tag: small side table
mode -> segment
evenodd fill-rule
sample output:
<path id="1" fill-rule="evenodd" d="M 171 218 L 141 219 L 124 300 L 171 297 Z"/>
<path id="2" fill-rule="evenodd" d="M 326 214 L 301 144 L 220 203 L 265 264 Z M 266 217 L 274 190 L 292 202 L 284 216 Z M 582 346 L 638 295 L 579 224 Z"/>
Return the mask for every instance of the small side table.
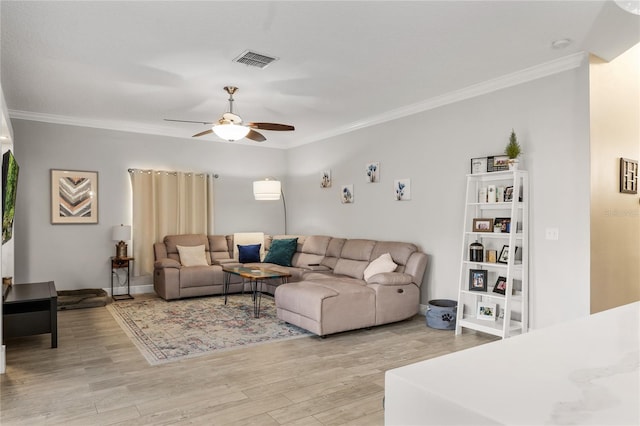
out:
<path id="1" fill-rule="evenodd" d="M 3 303 L 3 311 L 2 315 L 3 321 L 3 338 L 51 333 L 51 348 L 57 348 L 57 292 L 53 281 L 48 282 L 21 284 L 13 284 L 8 291 Z"/>
<path id="2" fill-rule="evenodd" d="M 131 264 L 135 259 L 132 257 L 111 257 L 111 267 L 110 282 L 111 296 L 113 300 L 120 300 L 135 299 L 130 293 L 130 286 Z M 114 294 L 114 289 L 113 282 L 114 274 L 118 279 L 117 270 L 126 269 L 127 274 L 126 281 L 126 294 Z"/>

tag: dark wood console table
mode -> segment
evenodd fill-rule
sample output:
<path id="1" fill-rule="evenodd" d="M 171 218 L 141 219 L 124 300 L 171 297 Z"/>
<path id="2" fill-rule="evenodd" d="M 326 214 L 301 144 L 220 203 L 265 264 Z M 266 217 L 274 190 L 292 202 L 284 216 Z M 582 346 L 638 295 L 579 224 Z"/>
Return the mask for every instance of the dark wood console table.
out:
<path id="1" fill-rule="evenodd" d="M 57 292 L 53 281 L 39 283 L 15 284 L 9 288 L 3 302 L 3 337 L 6 338 L 51 333 L 51 348 L 57 348 Z"/>

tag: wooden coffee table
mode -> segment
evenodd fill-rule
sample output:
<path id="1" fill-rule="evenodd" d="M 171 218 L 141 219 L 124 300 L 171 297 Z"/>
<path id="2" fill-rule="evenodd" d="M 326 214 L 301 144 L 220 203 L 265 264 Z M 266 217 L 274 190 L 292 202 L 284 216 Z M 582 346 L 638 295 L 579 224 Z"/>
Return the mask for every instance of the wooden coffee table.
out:
<path id="1" fill-rule="evenodd" d="M 239 276 L 249 281 L 251 285 L 252 297 L 254 305 L 254 317 L 259 319 L 261 296 L 262 295 L 261 286 L 266 280 L 273 279 L 280 279 L 283 284 L 287 282 L 291 274 L 276 271 L 261 267 L 227 266 L 223 266 L 224 276 L 224 282 L 223 289 L 225 300 L 225 304 L 227 303 L 228 289 L 231 276 L 234 275 Z"/>

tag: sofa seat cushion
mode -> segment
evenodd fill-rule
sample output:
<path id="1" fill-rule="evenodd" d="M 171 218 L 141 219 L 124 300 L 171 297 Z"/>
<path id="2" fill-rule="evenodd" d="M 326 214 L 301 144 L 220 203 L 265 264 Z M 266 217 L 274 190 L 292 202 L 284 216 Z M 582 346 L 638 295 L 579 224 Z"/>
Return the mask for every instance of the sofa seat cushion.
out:
<path id="1" fill-rule="evenodd" d="M 330 334 L 351 329 L 372 326 L 375 322 L 375 291 L 364 285 L 355 285 L 349 281 L 331 280 L 320 280 L 318 281 L 303 281 L 281 285 L 275 291 L 275 301 L 279 319 L 286 320 L 295 317 L 302 317 L 307 319 L 299 321 L 313 323 L 312 331 L 320 335 Z"/>
<path id="2" fill-rule="evenodd" d="M 278 287 L 275 292 L 275 302 L 277 308 L 293 312 L 312 319 L 319 322 L 321 318 L 321 301 L 326 298 L 338 296 L 338 292 L 332 289 L 306 281 L 290 283 Z"/>
<path id="3" fill-rule="evenodd" d="M 223 278 L 222 267 L 215 265 L 210 266 L 198 266 L 182 267 L 180 270 L 180 287 L 184 288 L 206 286 L 210 286 L 223 282 Z"/>
<path id="4" fill-rule="evenodd" d="M 365 281 L 347 276 L 332 274 L 320 274 L 316 277 L 310 276 L 305 274 L 305 280 L 311 282 L 330 288 L 336 289 L 336 291 L 349 293 L 362 291 L 360 287 L 364 287 L 368 284 Z"/>

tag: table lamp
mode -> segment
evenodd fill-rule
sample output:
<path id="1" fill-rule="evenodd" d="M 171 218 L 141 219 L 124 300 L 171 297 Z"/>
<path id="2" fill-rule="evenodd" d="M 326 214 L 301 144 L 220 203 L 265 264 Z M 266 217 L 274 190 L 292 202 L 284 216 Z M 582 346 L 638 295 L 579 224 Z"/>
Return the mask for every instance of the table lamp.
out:
<path id="1" fill-rule="evenodd" d="M 112 239 L 115 241 L 119 241 L 116 245 L 116 258 L 127 258 L 127 245 L 124 240 L 131 240 L 131 226 L 127 225 L 128 226 L 122 225 L 112 227 Z"/>

